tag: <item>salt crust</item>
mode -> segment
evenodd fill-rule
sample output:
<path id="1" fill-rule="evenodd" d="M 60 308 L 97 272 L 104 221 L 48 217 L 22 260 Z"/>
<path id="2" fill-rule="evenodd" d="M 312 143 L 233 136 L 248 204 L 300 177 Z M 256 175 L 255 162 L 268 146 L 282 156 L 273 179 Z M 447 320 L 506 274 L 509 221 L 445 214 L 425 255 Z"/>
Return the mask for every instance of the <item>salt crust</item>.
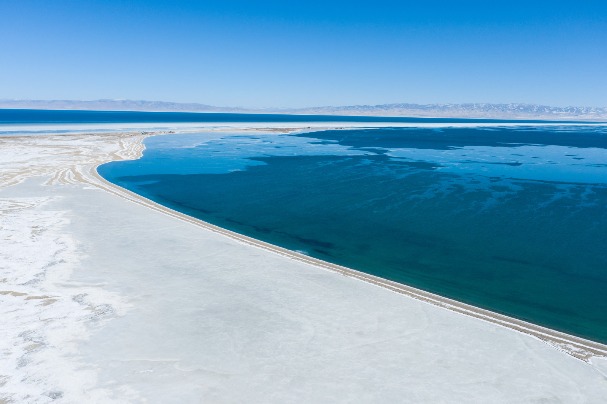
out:
<path id="1" fill-rule="evenodd" d="M 121 209 L 132 213 L 127 217 L 149 219 L 173 228 L 184 246 L 190 238 L 199 237 L 220 249 L 216 253 L 206 252 L 209 262 L 232 268 L 227 289 L 207 284 L 215 278 L 200 278 L 197 293 L 205 286 L 210 300 L 224 301 L 233 286 L 246 293 L 235 276 L 239 273 L 258 289 L 274 282 L 276 289 L 270 288 L 283 305 L 269 321 L 277 321 L 289 312 L 287 321 L 249 341 L 238 338 L 260 328 L 244 319 L 252 313 L 268 315 L 267 299 L 250 301 L 251 307 L 235 305 L 247 296 L 242 296 L 222 310 L 218 305 L 205 321 L 214 321 L 204 340 L 210 342 L 227 326 L 232 338 L 215 341 L 227 350 L 217 353 L 169 349 L 170 359 L 158 361 L 164 341 L 152 339 L 130 352 L 111 339 L 121 329 L 116 319 L 124 319 L 130 327 L 143 320 L 130 314 L 160 302 L 148 296 L 146 306 L 102 282 L 85 282 L 74 276 L 90 258 L 81 244 L 93 240 L 74 236 L 75 201 L 81 204 L 97 186 L 88 173 L 99 163 L 114 159 L 137 158 L 143 150 L 141 133 L 0 138 L 0 367 L 0 402 L 161 402 L 180 398 L 180 402 L 199 401 L 201 392 L 214 401 L 239 402 L 246 399 L 273 402 L 317 400 L 372 402 L 399 397 L 404 401 L 437 400 L 447 402 L 488 402 L 534 401 L 599 402 L 607 395 L 606 359 L 593 357 L 586 363 L 570 357 L 529 336 L 330 273 L 319 273 L 311 266 L 259 251 L 200 229 L 186 229 L 187 223 L 174 224 L 174 218 L 160 218 L 158 214 L 109 196 L 99 198 L 97 211 L 111 208 L 117 219 Z M 46 196 L 31 196 L 16 186 L 25 180 L 45 182 Z M 322 298 L 331 310 L 316 313 L 316 300 L 306 292 L 340 294 L 341 300 L 329 295 Z M 174 339 L 179 340 L 180 325 L 189 330 L 186 316 L 176 324 Z M 267 269 L 242 267 L 242 261 L 267 264 Z M 69 184 L 74 185 L 74 194 L 52 191 Z M 315 355 L 304 355 L 296 349 L 303 343 Z M 202 370 L 195 355 L 214 365 Z M 309 308 L 304 317 L 290 317 L 304 306 Z M 107 382 L 109 371 L 111 380 L 123 374 L 122 382 Z M 264 349 L 258 352 L 250 350 L 261 343 Z M 300 302 L 290 308 L 294 296 Z M 285 270 L 296 278 L 285 277 Z M 364 319 L 358 326 L 354 318 Z M 162 383 L 167 377 L 173 384 Z"/>

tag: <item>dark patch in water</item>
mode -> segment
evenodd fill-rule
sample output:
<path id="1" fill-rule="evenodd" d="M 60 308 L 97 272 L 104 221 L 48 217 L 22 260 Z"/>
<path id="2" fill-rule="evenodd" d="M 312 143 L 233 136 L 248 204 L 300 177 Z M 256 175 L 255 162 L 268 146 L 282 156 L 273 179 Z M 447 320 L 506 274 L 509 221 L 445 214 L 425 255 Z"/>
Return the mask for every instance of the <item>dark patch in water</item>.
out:
<path id="1" fill-rule="evenodd" d="M 468 128 L 450 128 L 439 131 L 429 128 L 386 128 L 359 130 L 332 130 L 298 134 L 292 136 L 307 137 L 326 140 L 336 141 L 343 145 L 357 148 L 378 147 L 389 149 L 398 148 L 408 148 L 446 150 L 471 146 L 497 146 L 518 147 L 528 145 L 553 145 L 586 148 L 592 147 L 601 148 L 607 148 L 607 135 L 602 127 L 598 129 L 585 127 L 581 127 L 574 131 L 544 130 L 546 128 L 495 128 L 491 131 L 476 127 Z"/>

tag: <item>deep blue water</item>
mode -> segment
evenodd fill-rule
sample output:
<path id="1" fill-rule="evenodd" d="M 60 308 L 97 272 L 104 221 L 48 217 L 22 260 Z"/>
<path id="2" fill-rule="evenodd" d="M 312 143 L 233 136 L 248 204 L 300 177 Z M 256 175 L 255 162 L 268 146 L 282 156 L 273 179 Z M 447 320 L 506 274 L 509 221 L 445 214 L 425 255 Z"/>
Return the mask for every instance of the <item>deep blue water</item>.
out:
<path id="1" fill-rule="evenodd" d="M 321 115 L 255 114 L 221 113 L 156 112 L 126 111 L 96 111 L 74 110 L 46 110 L 24 109 L 0 109 L 0 125 L 7 124 L 74 124 L 107 123 L 195 123 L 218 122 L 234 123 L 239 122 L 373 122 L 407 122 L 411 123 L 424 122 L 442 123 L 446 122 L 463 123 L 471 122 L 488 123 L 505 123 L 510 122 L 505 120 L 485 119 L 422 118 L 402 117 L 343 116 Z M 522 120 L 516 122 L 529 123 L 539 123 L 548 121 L 528 120 Z"/>
<path id="2" fill-rule="evenodd" d="M 141 160 L 109 163 L 98 168 L 101 175 L 109 180 L 167 206 L 212 223 L 284 247 L 505 314 L 598 341 L 607 342 L 607 128 L 575 126 L 551 127 L 517 127 L 472 128 L 401 128 L 334 130 L 286 135 L 249 133 L 208 133 L 151 137 L 146 140 L 147 149 Z"/>

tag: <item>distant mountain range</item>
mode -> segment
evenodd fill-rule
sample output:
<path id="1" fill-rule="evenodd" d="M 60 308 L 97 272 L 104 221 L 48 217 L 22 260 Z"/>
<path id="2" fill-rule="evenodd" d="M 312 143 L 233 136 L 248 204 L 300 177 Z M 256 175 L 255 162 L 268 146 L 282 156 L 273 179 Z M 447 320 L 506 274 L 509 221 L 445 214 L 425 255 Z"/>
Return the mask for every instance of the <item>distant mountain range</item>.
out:
<path id="1" fill-rule="evenodd" d="M 13 100 L 5 99 L 0 101 L 0 108 L 31 109 L 107 110 L 120 111 L 192 112 L 273 113 L 296 114 L 395 116 L 421 117 L 470 118 L 523 119 L 572 120 L 607 121 L 607 108 L 601 107 L 555 107 L 542 105 L 513 103 L 507 104 L 473 103 L 457 104 L 419 104 L 407 103 L 372 105 L 330 106 L 303 108 L 277 109 L 256 109 L 233 107 L 220 107 L 196 103 L 180 103 L 156 101 L 124 100 L 103 99 L 86 101 L 66 100 Z"/>
<path id="2" fill-rule="evenodd" d="M 83 101 L 77 100 L 22 100 L 0 99 L 0 108 L 29 109 L 79 110 L 114 111 L 144 111 L 167 112 L 244 112 L 243 108 L 216 107 L 208 105 L 196 103 L 178 103 L 157 101 L 104 99 Z"/>
<path id="3" fill-rule="evenodd" d="M 320 114 L 351 115 L 396 116 L 427 117 L 468 118 L 511 119 L 577 120 L 607 121 L 607 108 L 593 107 L 555 107 L 542 105 L 513 103 L 507 104 L 474 103 L 458 104 L 414 104 L 406 103 L 400 104 L 365 105 L 336 107 L 320 107 L 295 110 L 299 113 Z"/>

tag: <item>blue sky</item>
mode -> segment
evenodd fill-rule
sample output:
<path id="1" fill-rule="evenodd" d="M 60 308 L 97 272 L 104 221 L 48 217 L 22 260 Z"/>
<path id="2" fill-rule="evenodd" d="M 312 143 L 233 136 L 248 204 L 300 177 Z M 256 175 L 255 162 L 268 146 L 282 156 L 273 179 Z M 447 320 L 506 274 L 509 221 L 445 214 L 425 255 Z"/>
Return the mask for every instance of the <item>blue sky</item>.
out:
<path id="1" fill-rule="evenodd" d="M 223 106 L 282 107 L 394 103 L 522 102 L 555 105 L 607 106 L 607 1 L 389 1 L 184 1 L 4 0 L 0 2 L 0 98 L 39 99 L 89 99 L 110 98 L 197 102 Z"/>

